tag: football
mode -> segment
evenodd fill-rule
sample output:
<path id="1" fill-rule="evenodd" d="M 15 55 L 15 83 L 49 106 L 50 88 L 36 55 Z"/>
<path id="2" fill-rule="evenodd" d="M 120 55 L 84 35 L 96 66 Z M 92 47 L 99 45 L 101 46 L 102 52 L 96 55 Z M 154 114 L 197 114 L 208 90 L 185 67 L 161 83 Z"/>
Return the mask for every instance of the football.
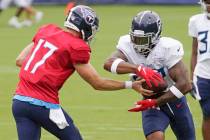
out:
<path id="1" fill-rule="evenodd" d="M 160 81 L 158 84 L 158 86 L 155 86 L 151 81 L 152 87 L 149 87 L 146 82 L 142 83 L 142 87 L 145 89 L 152 90 L 153 92 L 159 94 L 157 93 L 161 93 L 166 90 L 168 86 L 167 82 L 163 79 L 161 83 Z"/>

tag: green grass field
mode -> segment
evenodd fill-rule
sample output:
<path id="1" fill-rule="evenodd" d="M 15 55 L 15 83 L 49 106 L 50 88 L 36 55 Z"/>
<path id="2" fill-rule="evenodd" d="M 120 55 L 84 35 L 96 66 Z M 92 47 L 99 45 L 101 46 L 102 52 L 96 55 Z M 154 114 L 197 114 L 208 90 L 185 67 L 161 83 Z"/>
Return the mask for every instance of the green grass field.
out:
<path id="1" fill-rule="evenodd" d="M 133 91 L 127 90 L 108 92 L 95 91 L 75 73 L 65 84 L 63 88 L 60 92 L 60 98 L 63 108 L 71 115 L 82 134 L 85 140 L 140 140 L 144 139 L 141 123 L 141 113 L 130 113 L 127 111 L 140 96 Z M 200 12 L 200 7 L 196 6 L 152 6 L 148 5 L 124 6 L 109 6 L 92 6 L 97 12 L 100 19 L 100 30 L 96 36 L 96 38 L 92 43 L 92 58 L 91 62 L 100 74 L 105 77 L 110 77 L 116 79 L 126 80 L 128 75 L 122 76 L 113 75 L 103 70 L 103 63 L 106 58 L 113 51 L 120 35 L 128 34 L 132 18 L 135 15 L 140 11 L 150 9 L 159 13 L 163 22 L 163 36 L 169 36 L 178 39 L 184 44 L 185 54 L 184 61 L 189 68 L 189 61 L 191 50 L 191 39 L 188 35 L 188 18 L 192 15 Z M 7 10 L 0 15 L 0 69 L 0 139 L 9 140 L 17 140 L 16 128 L 11 111 L 11 103 L 16 84 L 18 81 L 18 69 L 15 65 L 15 59 L 18 54 L 30 41 L 36 31 L 41 24 L 50 23 L 54 23 L 62 26 L 64 18 L 64 6 L 40 6 L 42 7 L 36 7 L 44 12 L 44 18 L 42 22 L 29 28 L 15 29 L 8 27 L 7 23 L 9 19 L 15 11 L 15 8 L 11 8 Z M 188 95 L 187 96 L 195 124 L 196 130 L 197 140 L 202 140 L 201 129 L 202 115 L 200 109 L 199 104 Z M 55 140 L 56 138 L 47 132 L 43 130 L 42 136 L 42 140 Z M 176 138 L 169 127 L 166 132 L 166 140 L 175 140 Z"/>

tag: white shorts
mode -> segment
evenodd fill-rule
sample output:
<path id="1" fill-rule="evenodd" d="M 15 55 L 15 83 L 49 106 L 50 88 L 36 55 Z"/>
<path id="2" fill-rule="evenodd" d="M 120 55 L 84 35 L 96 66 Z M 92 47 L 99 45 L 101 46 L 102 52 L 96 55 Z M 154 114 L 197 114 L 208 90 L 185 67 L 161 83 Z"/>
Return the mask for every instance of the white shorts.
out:
<path id="1" fill-rule="evenodd" d="M 19 7 L 25 7 L 23 8 L 31 6 L 33 0 L 14 0 L 15 4 Z"/>

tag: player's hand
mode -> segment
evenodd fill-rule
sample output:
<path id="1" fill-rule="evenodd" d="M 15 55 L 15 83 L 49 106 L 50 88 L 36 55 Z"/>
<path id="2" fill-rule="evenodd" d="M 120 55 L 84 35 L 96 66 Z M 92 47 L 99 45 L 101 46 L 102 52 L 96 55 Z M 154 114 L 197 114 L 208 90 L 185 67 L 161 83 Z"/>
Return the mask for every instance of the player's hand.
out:
<path id="1" fill-rule="evenodd" d="M 142 85 L 145 81 L 145 79 L 140 79 L 142 80 L 134 81 L 132 84 L 132 88 L 139 93 L 141 93 L 141 94 L 146 96 L 150 96 L 154 95 L 153 91 L 149 90 L 143 88 Z"/>
<path id="2" fill-rule="evenodd" d="M 147 67 L 140 65 L 137 69 L 136 74 L 140 77 L 144 79 L 145 79 L 146 82 L 149 87 L 152 87 L 151 81 L 155 86 L 158 86 L 159 81 L 160 82 L 162 82 L 163 79 L 162 78 L 160 74 L 156 71 L 148 67 Z"/>
<path id="3" fill-rule="evenodd" d="M 145 99 L 147 100 L 142 100 L 138 101 L 135 103 L 135 107 L 132 108 L 127 111 L 131 112 L 136 112 L 143 111 L 148 109 L 155 108 L 157 107 L 157 103 L 156 99 Z"/>

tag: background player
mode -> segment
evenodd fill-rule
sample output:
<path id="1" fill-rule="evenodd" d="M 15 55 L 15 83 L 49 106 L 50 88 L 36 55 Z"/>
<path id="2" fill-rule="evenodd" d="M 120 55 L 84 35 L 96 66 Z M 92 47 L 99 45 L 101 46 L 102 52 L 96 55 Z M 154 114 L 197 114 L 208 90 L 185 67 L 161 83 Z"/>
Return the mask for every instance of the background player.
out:
<path id="1" fill-rule="evenodd" d="M 74 6 L 79 5 L 86 5 L 86 0 L 70 0 L 66 5 L 65 9 L 64 10 L 64 14 L 67 15 L 68 13 Z"/>
<path id="2" fill-rule="evenodd" d="M 192 47 L 191 68 L 191 78 L 193 81 L 195 88 L 196 89 L 192 92 L 194 97 L 199 100 L 200 105 L 203 113 L 203 120 L 202 127 L 203 139 L 205 140 L 209 140 L 210 138 L 210 0 L 201 0 L 200 3 L 204 11 L 204 13 L 198 14 L 191 17 L 189 21 L 189 34 L 192 38 Z"/>
<path id="3" fill-rule="evenodd" d="M 41 133 L 41 126 L 61 140 L 82 140 L 81 136 L 78 130 L 75 126 L 70 116 L 63 110 L 59 104 L 58 91 L 62 86 L 68 77 L 72 75 L 74 71 L 75 71 L 96 90 L 117 90 L 127 88 L 131 88 L 138 92 L 151 94 L 151 91 L 142 89 L 141 84 L 144 80 L 133 82 L 129 81 L 123 82 L 102 78 L 99 75 L 89 62 L 91 50 L 90 46 L 88 45 L 94 36 L 99 26 L 99 20 L 94 11 L 89 7 L 80 5 L 71 9 L 71 11 L 68 15 L 64 24 L 66 31 L 52 24 L 46 25 L 39 29 L 33 39 L 33 42 L 24 49 L 17 58 L 16 63 L 21 69 L 19 74 L 20 80 L 17 86 L 16 91 L 13 101 L 13 106 L 12 108 L 14 117 L 16 122 L 19 140 L 36 140 L 40 139 Z M 159 74 L 152 70 L 147 68 L 148 72 L 150 70 L 150 75 L 155 76 Z M 145 77 L 142 75 L 137 70 L 137 75 Z"/>
<path id="4" fill-rule="evenodd" d="M 24 26 L 31 26 L 33 23 L 32 19 L 31 19 L 33 15 L 36 23 L 40 22 L 41 18 L 42 20 L 43 14 L 41 11 L 37 11 L 36 9 L 32 7 L 32 0 L 1 0 L 0 3 L 0 13 L 4 10 L 8 8 L 11 3 L 14 2 L 17 6 L 18 8 L 14 16 L 12 17 L 11 18 L 8 23 L 11 26 L 16 28 L 20 28 Z M 27 15 L 27 16 L 24 21 L 20 22 L 19 19 L 22 14 L 25 11 Z"/>
<path id="5" fill-rule="evenodd" d="M 109 71 L 118 74 L 135 73 L 135 69 L 136 65 L 143 65 L 140 67 L 148 66 L 160 72 L 165 79 L 168 83 L 169 89 L 164 95 L 158 94 L 152 96 L 148 99 L 137 102 L 136 107 L 129 110 L 135 112 L 142 111 L 142 120 L 144 133 L 147 139 L 148 140 L 164 140 L 164 133 L 169 124 L 171 127 L 178 140 L 195 140 L 195 132 L 191 113 L 188 107 L 187 103 L 186 98 L 184 94 L 191 90 L 191 85 L 189 81 L 188 72 L 185 66 L 182 61 L 184 53 L 182 45 L 179 41 L 169 37 L 160 37 L 162 28 L 161 20 L 158 14 L 152 11 L 142 11 L 135 16 L 132 22 L 132 26 L 131 28 L 130 35 L 125 35 L 120 37 L 117 47 L 117 50 L 107 60 L 104 65 L 104 68 Z M 117 61 L 120 61 L 117 66 L 115 66 Z M 166 103 L 170 101 L 170 103 Z"/>

